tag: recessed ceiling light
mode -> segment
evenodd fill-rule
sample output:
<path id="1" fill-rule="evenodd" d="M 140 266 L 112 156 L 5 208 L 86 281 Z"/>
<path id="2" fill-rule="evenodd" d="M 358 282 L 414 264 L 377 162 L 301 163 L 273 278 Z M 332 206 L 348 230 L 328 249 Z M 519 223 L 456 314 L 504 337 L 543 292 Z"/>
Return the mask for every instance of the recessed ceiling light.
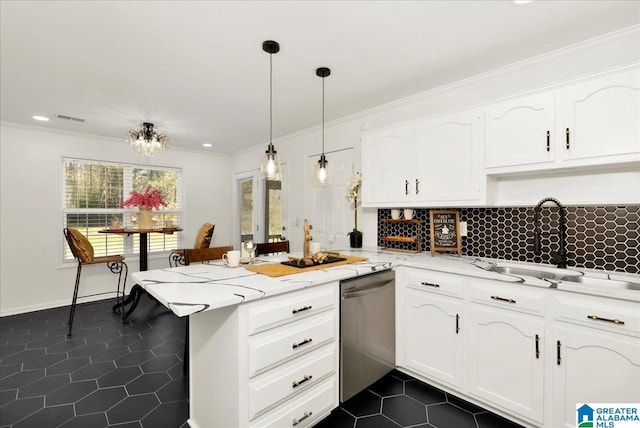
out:
<path id="1" fill-rule="evenodd" d="M 207 148 L 211 148 L 212 146 L 212 144 L 208 143 L 203 143 L 202 146 Z"/>
<path id="2" fill-rule="evenodd" d="M 49 118 L 44 116 L 34 115 L 32 118 L 39 121 L 47 121 L 51 120 Z"/>
<path id="3" fill-rule="evenodd" d="M 522 6 L 530 3 L 534 1 L 535 0 L 511 0 L 511 3 L 516 6 Z"/>

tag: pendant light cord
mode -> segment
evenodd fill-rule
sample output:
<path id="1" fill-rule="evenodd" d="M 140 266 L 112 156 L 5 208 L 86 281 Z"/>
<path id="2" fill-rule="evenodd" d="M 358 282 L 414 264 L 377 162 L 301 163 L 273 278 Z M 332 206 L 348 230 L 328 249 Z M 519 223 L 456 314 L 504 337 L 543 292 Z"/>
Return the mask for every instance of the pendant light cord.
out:
<path id="1" fill-rule="evenodd" d="M 269 87 L 270 87 L 269 93 L 270 107 L 269 105 L 270 115 L 270 145 L 272 145 L 272 126 L 273 120 L 272 121 L 273 112 L 272 114 L 273 106 L 272 108 L 273 103 L 273 99 L 272 95 L 273 91 L 272 87 L 273 85 L 272 80 L 272 58 L 273 54 L 271 52 L 270 55 L 270 83 Z"/>
<path id="2" fill-rule="evenodd" d="M 324 155 L 325 151 L 325 125 L 324 127 L 325 121 L 325 85 L 324 87 L 325 82 L 325 78 L 323 76 L 322 81 L 322 155 Z"/>

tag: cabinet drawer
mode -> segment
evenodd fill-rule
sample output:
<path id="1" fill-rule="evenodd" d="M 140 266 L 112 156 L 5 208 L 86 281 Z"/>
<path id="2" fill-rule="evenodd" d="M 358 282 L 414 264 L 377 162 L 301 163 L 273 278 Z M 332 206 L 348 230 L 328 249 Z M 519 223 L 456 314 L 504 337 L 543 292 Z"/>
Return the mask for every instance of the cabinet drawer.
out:
<path id="1" fill-rule="evenodd" d="M 471 302 L 477 303 L 534 315 L 545 316 L 546 290 L 523 285 L 519 283 L 508 284 L 474 278 L 470 280 L 471 285 L 468 290 L 468 295 Z"/>
<path id="2" fill-rule="evenodd" d="M 419 269 L 403 269 L 405 282 L 409 287 L 448 296 L 457 297 L 461 298 L 463 294 L 465 277 L 435 271 Z"/>
<path id="3" fill-rule="evenodd" d="M 620 333 L 640 338 L 640 303 L 631 301 L 617 300 L 600 297 L 570 293 L 559 292 L 551 298 L 550 312 L 554 319 L 561 321 L 587 326 L 593 328 Z"/>
<path id="4" fill-rule="evenodd" d="M 301 319 L 335 307 L 338 292 L 337 287 L 334 283 L 333 285 L 320 286 L 317 290 L 313 289 L 292 293 L 291 297 L 283 298 L 279 298 L 273 301 L 261 301 L 250 307 L 247 312 L 248 322 L 248 334 L 251 335 L 283 324 Z"/>
<path id="5" fill-rule="evenodd" d="M 248 349 L 249 377 L 253 377 L 268 368 L 294 358 L 299 355 L 304 354 L 330 341 L 334 340 L 336 332 L 336 311 L 332 309 L 316 316 L 264 333 L 249 340 Z"/>
<path id="6" fill-rule="evenodd" d="M 249 385 L 248 403 L 249 407 L 249 419 L 252 420 L 276 404 L 294 395 L 305 391 L 319 383 L 329 375 L 336 372 L 336 347 L 334 342 L 311 353 L 307 356 L 285 365 L 273 372 L 266 373 L 258 380 Z"/>
<path id="7" fill-rule="evenodd" d="M 333 376 L 317 387 L 310 390 L 299 397 L 286 406 L 259 420 L 250 427 L 253 428 L 264 428 L 273 427 L 281 428 L 285 427 L 298 428 L 304 428 L 316 423 L 318 419 L 337 406 L 337 392 L 336 377 Z"/>

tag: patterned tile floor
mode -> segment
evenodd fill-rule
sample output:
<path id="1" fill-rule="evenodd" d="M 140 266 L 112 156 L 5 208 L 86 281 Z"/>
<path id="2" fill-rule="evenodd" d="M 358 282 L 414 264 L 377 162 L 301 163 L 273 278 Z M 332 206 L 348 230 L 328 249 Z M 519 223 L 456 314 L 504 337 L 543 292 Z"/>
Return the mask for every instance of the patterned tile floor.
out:
<path id="1" fill-rule="evenodd" d="M 66 337 L 69 307 L 59 308 L 0 318 L 0 427 L 23 428 L 71 427 L 88 428 L 112 427 L 126 428 L 155 427 L 188 428 L 188 393 L 187 380 L 183 375 L 182 357 L 184 348 L 185 320 L 177 318 L 165 308 L 144 295 L 137 309 L 131 316 L 128 324 L 123 325 L 120 316 L 111 312 L 112 300 L 78 306 L 71 339 Z"/>
<path id="2" fill-rule="evenodd" d="M 111 310 L 112 300 L 82 305 L 77 308 L 72 338 L 66 336 L 68 307 L 47 310 L 0 318 L 0 428 L 98 428 L 102 427 L 135 428 L 188 428 L 188 383 L 182 372 L 185 323 L 147 296 L 143 296 L 138 307 L 126 325 Z M 518 426 L 397 371 L 393 371 L 345 403 L 317 426 L 323 428 L 383 428 L 387 427 L 472 428 L 514 428 Z"/>
<path id="3" fill-rule="evenodd" d="M 328 417 L 315 427 L 318 428 L 396 428 L 400 427 L 425 428 L 517 428 L 521 426 L 411 377 L 395 370 L 345 402 Z"/>

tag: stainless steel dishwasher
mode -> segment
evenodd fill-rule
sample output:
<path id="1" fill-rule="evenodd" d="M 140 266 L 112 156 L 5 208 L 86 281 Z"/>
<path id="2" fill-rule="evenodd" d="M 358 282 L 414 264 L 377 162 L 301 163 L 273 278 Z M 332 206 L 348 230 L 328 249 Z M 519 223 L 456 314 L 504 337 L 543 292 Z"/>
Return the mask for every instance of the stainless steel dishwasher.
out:
<path id="1" fill-rule="evenodd" d="M 340 318 L 340 402 L 345 401 L 385 375 L 395 367 L 395 274 L 391 269 L 340 282 L 341 297 Z"/>

